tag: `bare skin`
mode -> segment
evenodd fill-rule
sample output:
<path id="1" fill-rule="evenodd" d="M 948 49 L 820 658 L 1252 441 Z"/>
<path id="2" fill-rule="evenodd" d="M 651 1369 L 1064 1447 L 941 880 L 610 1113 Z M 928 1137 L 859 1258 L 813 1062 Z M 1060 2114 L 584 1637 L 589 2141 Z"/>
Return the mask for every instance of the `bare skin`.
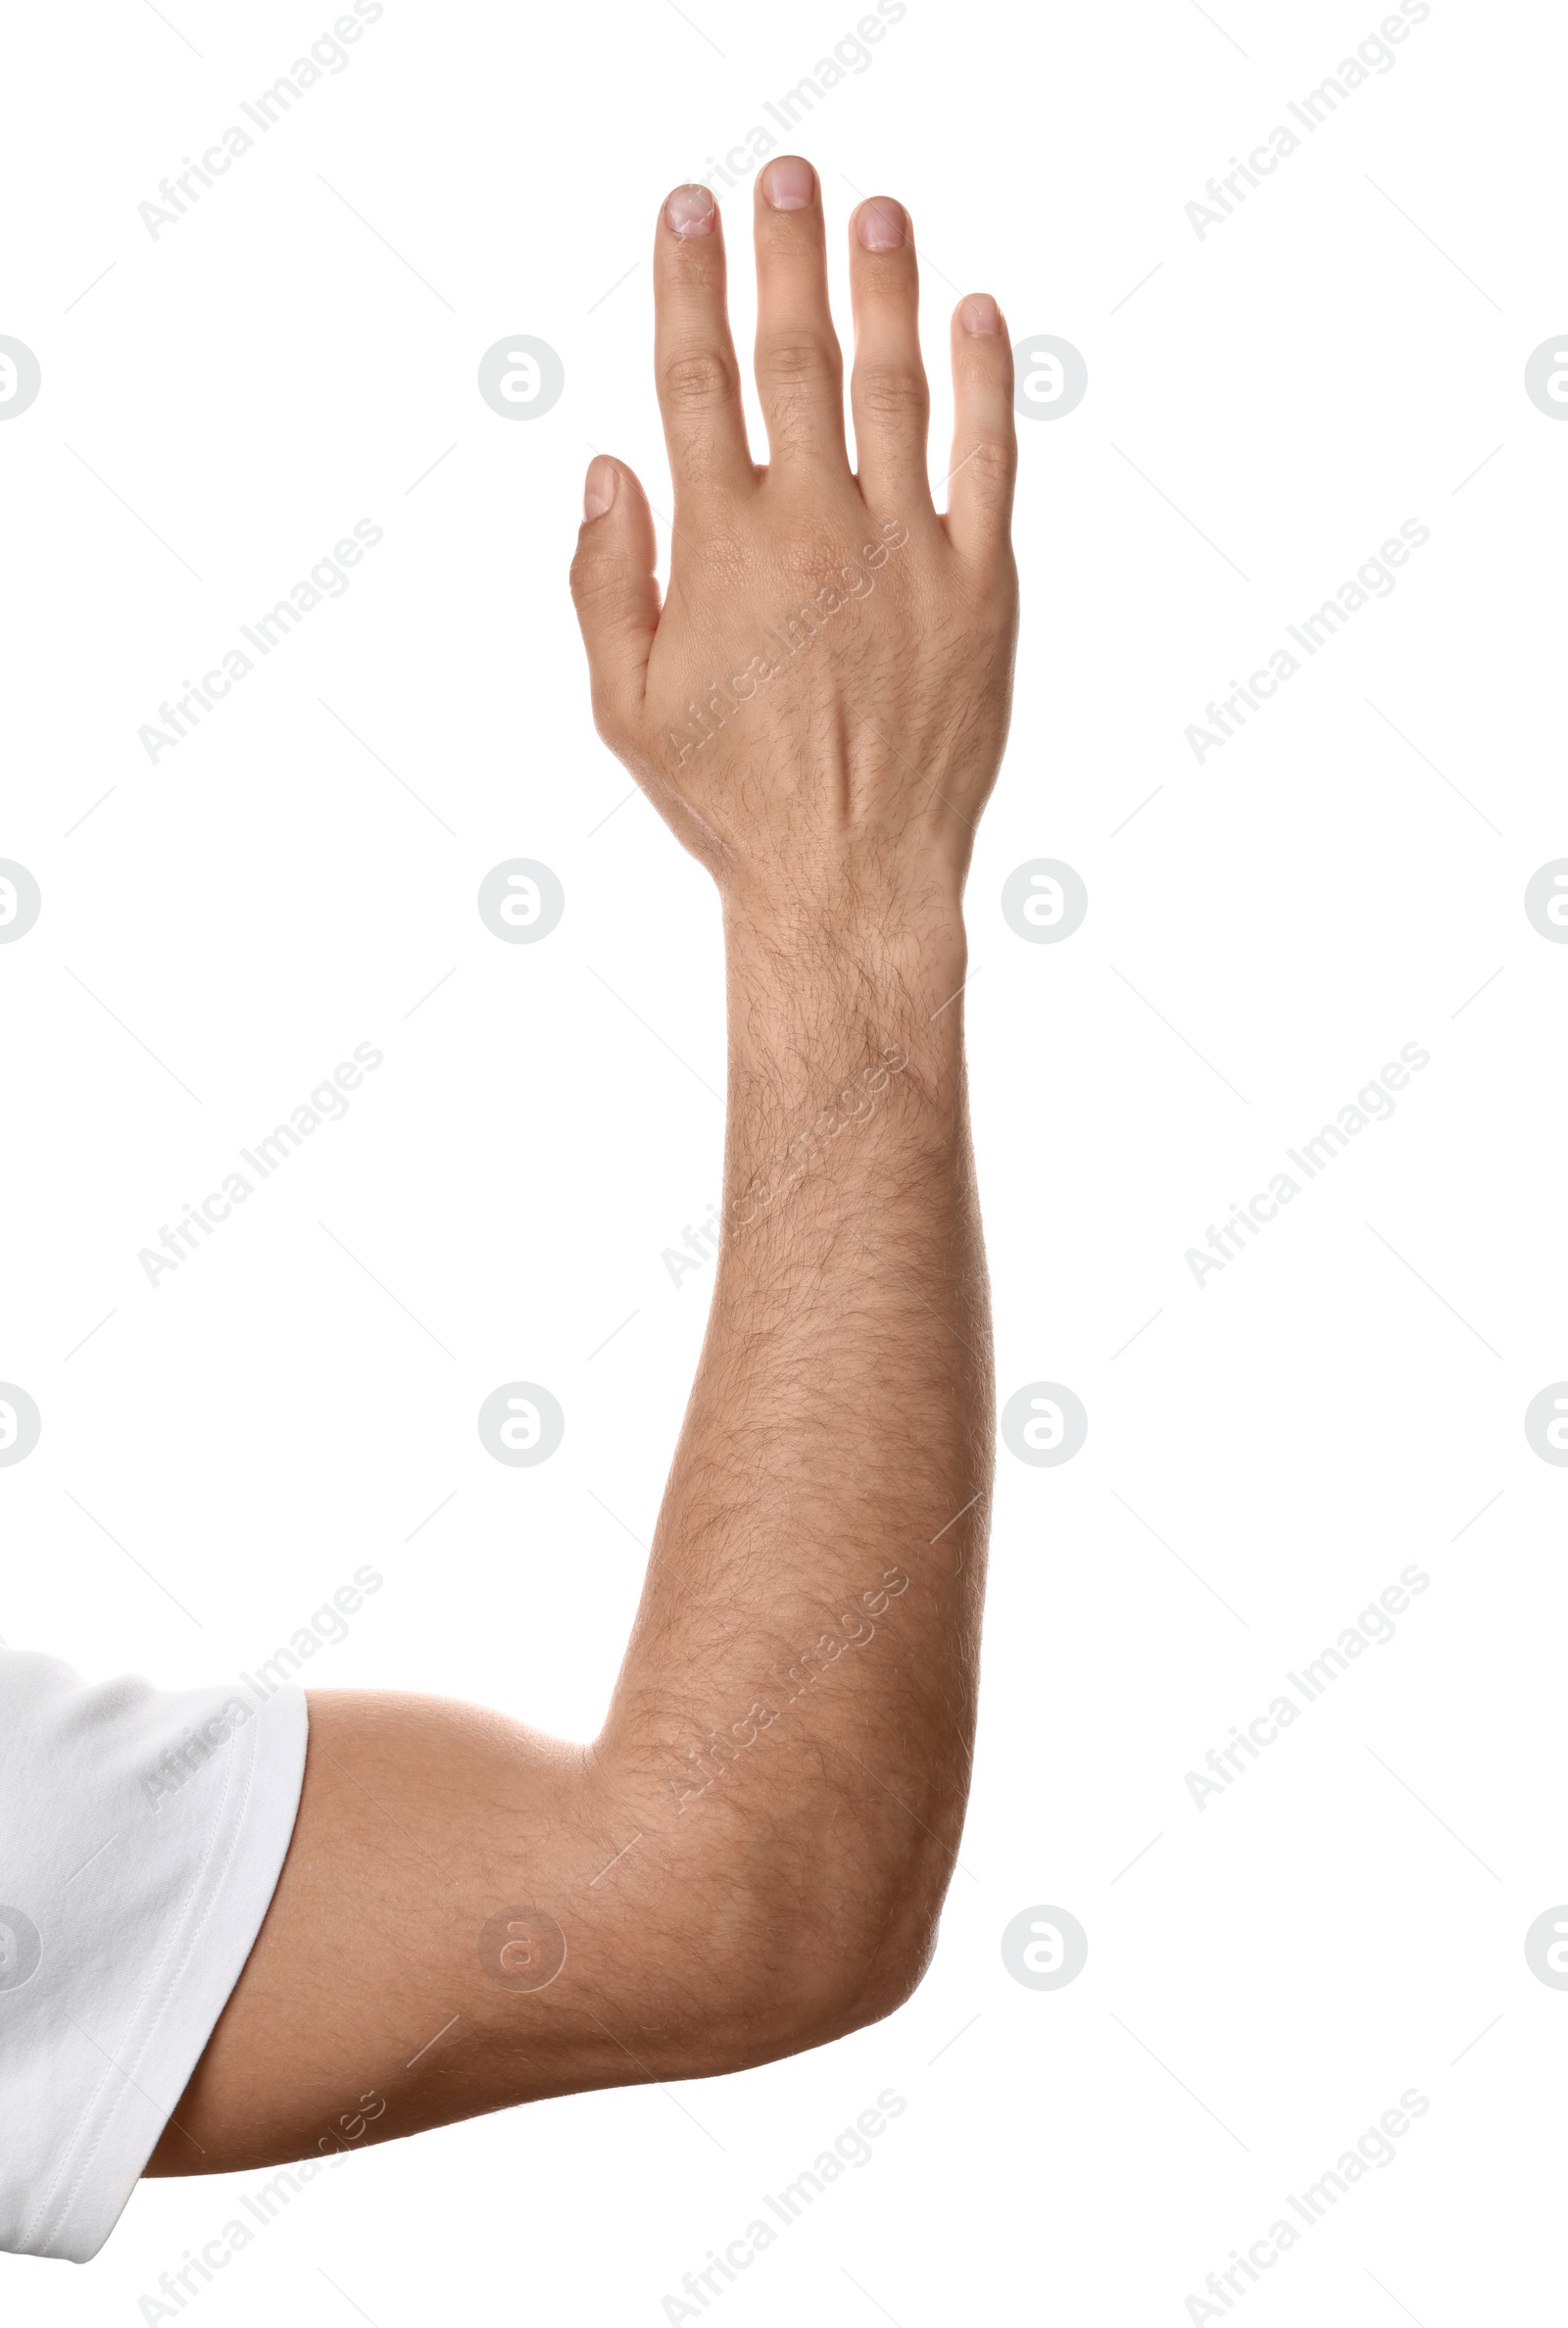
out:
<path id="1" fill-rule="evenodd" d="M 781 158 L 757 191 L 758 375 L 772 459 L 752 462 L 725 312 L 722 232 L 702 188 L 672 195 L 656 228 L 657 371 L 675 495 L 670 582 L 661 605 L 649 504 L 624 464 L 594 460 L 572 577 L 600 730 L 722 893 L 730 1063 L 723 1240 L 708 1335 L 659 1519 L 641 1606 L 603 1731 L 590 1746 L 563 1744 L 466 1704 L 375 1692 L 313 1691 L 306 1783 L 290 1852 L 256 1948 L 147 2171 L 182 2175 L 283 2162 L 569 2091 L 729 2072 L 831 2040 L 897 2007 L 924 1971 L 962 1826 L 973 1734 L 994 1417 L 989 1313 L 964 1091 L 962 888 L 976 822 L 997 774 L 1008 715 L 1017 592 L 1007 533 L 1014 457 L 1009 338 L 988 295 L 962 301 L 952 329 L 956 422 L 946 517 L 927 486 L 925 386 L 915 327 L 917 260 L 902 207 L 877 197 L 851 220 L 856 472 L 846 451 L 840 356 L 828 307 L 819 187 L 808 164 Z"/>

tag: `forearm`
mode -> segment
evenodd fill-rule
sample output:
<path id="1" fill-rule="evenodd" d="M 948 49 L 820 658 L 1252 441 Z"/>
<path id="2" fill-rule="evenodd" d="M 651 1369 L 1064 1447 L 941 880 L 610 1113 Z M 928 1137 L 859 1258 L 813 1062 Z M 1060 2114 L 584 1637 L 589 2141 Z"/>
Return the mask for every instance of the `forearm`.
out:
<path id="1" fill-rule="evenodd" d="M 730 1078 L 724 1236 L 710 1326 L 656 1535 L 645 1597 L 600 1751 L 603 1766 L 631 1768 L 674 1857 L 758 1871 L 731 1892 L 738 1947 L 819 1960 L 826 2011 L 845 1969 L 896 1991 L 917 1972 L 957 1845 L 969 1771 L 992 1437 L 989 1310 L 965 1106 L 960 948 L 953 940 L 895 949 L 884 931 L 743 930 L 732 916 L 729 967 Z"/>

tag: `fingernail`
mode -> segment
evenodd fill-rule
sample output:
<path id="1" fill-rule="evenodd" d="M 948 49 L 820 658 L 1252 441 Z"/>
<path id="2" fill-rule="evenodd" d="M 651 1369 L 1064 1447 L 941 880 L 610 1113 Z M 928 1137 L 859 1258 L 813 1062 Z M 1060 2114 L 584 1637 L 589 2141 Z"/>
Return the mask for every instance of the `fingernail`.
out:
<path id="1" fill-rule="evenodd" d="M 604 456 L 597 456 L 590 464 L 585 479 L 583 513 L 585 521 L 601 517 L 611 508 L 614 500 L 618 478 L 613 463 Z"/>
<path id="2" fill-rule="evenodd" d="M 774 210 L 791 211 L 806 207 L 811 200 L 815 186 L 815 174 L 811 166 L 802 158 L 787 156 L 771 161 L 763 172 L 761 182 L 764 199 Z"/>
<path id="3" fill-rule="evenodd" d="M 857 237 L 861 247 L 869 251 L 888 251 L 902 247 L 907 238 L 907 218 L 902 206 L 891 198 L 871 198 L 860 206 L 856 219 Z"/>
<path id="4" fill-rule="evenodd" d="M 703 185 L 689 184 L 674 190 L 665 204 L 665 221 L 670 230 L 684 240 L 711 232 L 716 218 L 716 210 L 711 193 Z"/>
<path id="5" fill-rule="evenodd" d="M 963 329 L 971 335 L 996 335 L 1000 328 L 1000 313 L 996 299 L 990 294 L 981 293 L 967 296 L 960 305 L 960 318 Z"/>

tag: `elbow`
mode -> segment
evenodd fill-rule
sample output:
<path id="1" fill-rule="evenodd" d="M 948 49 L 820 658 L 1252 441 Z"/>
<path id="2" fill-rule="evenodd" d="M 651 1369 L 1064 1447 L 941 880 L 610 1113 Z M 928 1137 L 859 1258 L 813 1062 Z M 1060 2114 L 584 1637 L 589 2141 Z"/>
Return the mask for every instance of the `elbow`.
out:
<path id="1" fill-rule="evenodd" d="M 940 1903 L 905 1897 L 884 1906 L 861 1900 L 831 1914 L 803 1916 L 798 1903 L 770 1900 L 756 1904 L 754 1929 L 767 1933 L 769 1942 L 734 1964 L 714 2029 L 724 2050 L 723 2070 L 736 2072 L 829 2044 L 890 2016 L 908 2001 L 923 1978 L 934 1955 Z"/>
<path id="2" fill-rule="evenodd" d="M 819 1985 L 806 1984 L 791 2002 L 789 2052 L 800 2052 L 823 2045 L 888 2018 L 909 2001 L 924 1977 L 936 1949 L 936 1917 L 913 1932 L 890 1936 L 870 1951 L 846 1948 L 829 1980 Z"/>
<path id="3" fill-rule="evenodd" d="M 931 1963 L 956 1847 L 939 1842 L 935 1819 L 962 1807 L 921 1803 L 934 1815 L 910 1818 L 813 1791 L 795 1804 L 769 1804 L 770 1817 L 705 1826 L 679 1859 L 649 1857 L 620 1903 L 609 1954 L 616 1967 L 619 2010 L 637 2058 L 665 2077 L 698 2078 L 736 2073 L 835 2042 L 892 2015 L 913 1995 Z"/>

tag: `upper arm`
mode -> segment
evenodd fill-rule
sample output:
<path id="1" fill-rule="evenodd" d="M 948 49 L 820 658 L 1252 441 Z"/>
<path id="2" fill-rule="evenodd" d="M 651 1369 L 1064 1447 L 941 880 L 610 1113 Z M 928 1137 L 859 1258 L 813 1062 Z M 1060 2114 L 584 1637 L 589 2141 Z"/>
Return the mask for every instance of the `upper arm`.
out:
<path id="1" fill-rule="evenodd" d="M 297 1823 L 271 1905 L 247 1964 L 146 2170 L 158 2175 L 250 2168 L 406 2134 L 532 2099 L 650 2078 L 713 2073 L 809 2040 L 782 2018 L 760 2034 L 745 1968 L 760 1960 L 752 1906 L 719 1824 L 694 1817 L 676 1836 L 643 1833 L 650 1795 L 634 1781 L 609 1782 L 593 1750 L 557 1744 L 490 1711 L 438 1699 L 374 1692 L 311 1692 L 310 1740 Z"/>

